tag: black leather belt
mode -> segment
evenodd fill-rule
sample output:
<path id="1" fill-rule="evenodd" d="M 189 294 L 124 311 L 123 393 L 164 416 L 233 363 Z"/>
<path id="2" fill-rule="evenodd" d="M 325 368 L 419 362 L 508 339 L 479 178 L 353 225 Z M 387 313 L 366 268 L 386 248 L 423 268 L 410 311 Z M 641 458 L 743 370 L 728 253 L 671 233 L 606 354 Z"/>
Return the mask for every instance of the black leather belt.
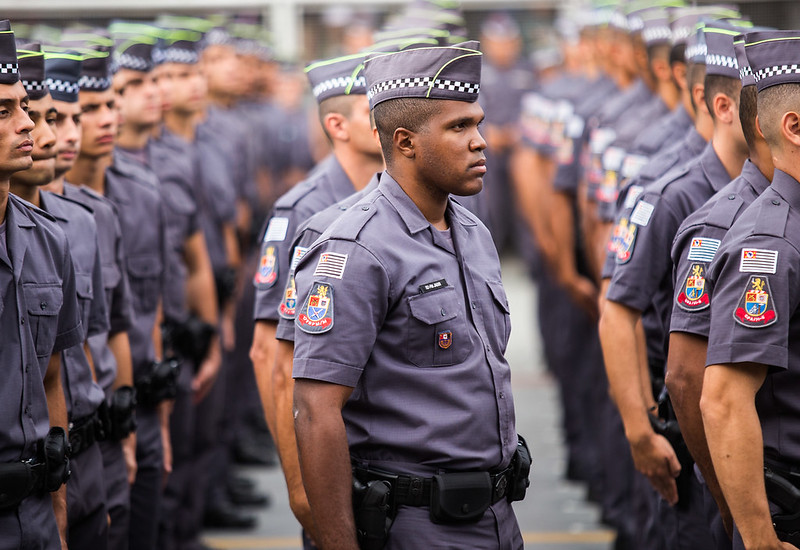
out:
<path id="1" fill-rule="evenodd" d="M 378 480 L 388 481 L 392 485 L 391 498 L 396 506 L 404 505 L 418 507 L 431 505 L 431 490 L 434 478 L 392 474 L 387 472 L 355 466 L 353 470 L 358 479 L 363 482 Z M 490 475 L 492 486 L 492 504 L 496 503 L 506 497 L 512 471 L 511 467 Z"/>
<path id="2" fill-rule="evenodd" d="M 102 431 L 97 413 L 79 420 L 72 424 L 69 430 L 70 456 L 74 457 L 77 456 L 101 439 L 98 432 Z"/>

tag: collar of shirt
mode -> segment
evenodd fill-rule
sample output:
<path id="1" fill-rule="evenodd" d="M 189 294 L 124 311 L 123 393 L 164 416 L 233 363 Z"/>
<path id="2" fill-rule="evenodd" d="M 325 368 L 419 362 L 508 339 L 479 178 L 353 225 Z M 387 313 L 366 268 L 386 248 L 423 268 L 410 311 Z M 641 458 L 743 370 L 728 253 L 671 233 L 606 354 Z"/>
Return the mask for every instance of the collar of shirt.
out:
<path id="1" fill-rule="evenodd" d="M 329 190 L 334 203 L 351 195 L 355 192 L 355 188 L 335 155 L 332 155 L 324 160 L 326 164 L 324 171 L 325 178 L 329 183 Z"/>
<path id="2" fill-rule="evenodd" d="M 417 233 L 431 226 L 430 222 L 425 218 L 417 206 L 405 192 L 400 185 L 388 172 L 384 172 L 380 179 L 378 189 L 387 199 L 393 206 L 403 220 L 411 234 Z M 447 218 L 451 224 L 459 223 L 464 226 L 475 226 L 477 224 L 455 209 L 452 202 L 448 200 L 447 212 L 448 216 Z"/>
<path id="3" fill-rule="evenodd" d="M 771 186 L 776 192 L 788 202 L 791 207 L 800 209 L 800 183 L 791 176 L 784 172 L 776 168 Z"/>
<path id="4" fill-rule="evenodd" d="M 757 167 L 750 159 L 747 159 L 743 167 L 741 175 L 743 179 L 745 179 L 757 195 L 761 195 L 771 183 L 767 179 Z"/>
<path id="5" fill-rule="evenodd" d="M 45 191 L 40 191 L 40 202 L 41 208 L 50 214 L 60 222 L 68 222 L 69 220 L 58 200 L 51 195 L 53 194 Z"/>
<path id="6" fill-rule="evenodd" d="M 707 180 L 710 184 L 715 193 L 721 189 L 731 181 L 730 177 L 715 151 L 711 142 L 709 142 L 699 159 L 703 172 Z"/>

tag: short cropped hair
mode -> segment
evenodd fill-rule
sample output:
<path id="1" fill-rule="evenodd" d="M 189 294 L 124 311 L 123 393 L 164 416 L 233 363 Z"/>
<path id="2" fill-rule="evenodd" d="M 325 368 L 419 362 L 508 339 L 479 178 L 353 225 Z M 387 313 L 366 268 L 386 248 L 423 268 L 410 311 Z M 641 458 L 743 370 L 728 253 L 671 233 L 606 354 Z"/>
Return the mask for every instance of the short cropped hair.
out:
<path id="1" fill-rule="evenodd" d="M 698 84 L 704 84 L 706 72 L 705 64 L 689 62 L 687 66 L 687 84 L 690 94 L 691 103 L 696 114 L 698 107 L 695 102 L 693 94 L 691 92 L 694 86 Z"/>
<path id="2" fill-rule="evenodd" d="M 741 87 L 741 81 L 737 78 L 733 78 L 720 75 L 706 75 L 705 80 L 705 101 L 712 119 L 715 119 L 713 108 L 713 101 L 715 96 L 720 93 L 724 94 L 738 105 Z"/>
<path id="3" fill-rule="evenodd" d="M 325 99 L 319 104 L 318 111 L 319 119 L 325 134 L 329 141 L 332 141 L 325 126 L 324 120 L 327 115 L 333 113 L 339 114 L 347 118 L 351 116 L 353 109 L 353 98 L 357 96 L 337 95 Z"/>
<path id="4" fill-rule="evenodd" d="M 781 129 L 781 120 L 784 114 L 791 111 L 800 113 L 800 84 L 794 83 L 788 83 L 769 87 L 758 93 L 757 107 L 761 129 L 770 148 L 774 150 L 781 150 L 782 146 Z"/>
<path id="5" fill-rule="evenodd" d="M 378 133 L 384 158 L 388 166 L 392 161 L 394 132 L 399 128 L 404 128 L 413 132 L 419 132 L 424 130 L 430 118 L 438 112 L 437 100 L 418 98 L 397 98 L 384 101 L 375 106 L 373 110 L 374 120 Z"/>
<path id="6" fill-rule="evenodd" d="M 739 115 L 744 136 L 749 148 L 753 149 L 758 138 L 758 134 L 756 128 L 757 105 L 758 95 L 756 85 L 749 85 L 742 88 L 739 103 Z"/>

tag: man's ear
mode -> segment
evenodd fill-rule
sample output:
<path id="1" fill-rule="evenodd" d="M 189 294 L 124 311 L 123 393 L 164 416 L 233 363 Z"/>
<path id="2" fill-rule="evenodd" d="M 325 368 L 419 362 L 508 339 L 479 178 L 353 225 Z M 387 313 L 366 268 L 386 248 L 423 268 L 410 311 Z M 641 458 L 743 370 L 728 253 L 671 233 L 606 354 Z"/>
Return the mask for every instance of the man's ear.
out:
<path id="1" fill-rule="evenodd" d="M 738 117 L 738 105 L 730 97 L 723 93 L 717 93 L 713 99 L 714 117 L 726 124 L 732 124 L 734 117 Z"/>
<path id="2" fill-rule="evenodd" d="M 414 143 L 416 135 L 415 133 L 403 127 L 396 129 L 393 135 L 393 141 L 394 149 L 398 151 L 405 157 L 410 159 L 415 157 Z"/>
<path id="3" fill-rule="evenodd" d="M 800 148 L 800 114 L 794 111 L 785 112 L 781 119 L 781 131 L 783 138 L 790 142 L 795 148 Z"/>
<path id="4" fill-rule="evenodd" d="M 703 112 L 708 113 L 708 109 L 705 100 L 705 89 L 704 84 L 698 83 L 693 85 L 691 91 L 692 95 L 696 108 L 698 112 Z"/>
<path id="5" fill-rule="evenodd" d="M 324 116 L 323 122 L 326 130 L 331 139 L 337 141 L 349 141 L 349 122 L 346 117 L 339 113 L 331 112 Z"/>

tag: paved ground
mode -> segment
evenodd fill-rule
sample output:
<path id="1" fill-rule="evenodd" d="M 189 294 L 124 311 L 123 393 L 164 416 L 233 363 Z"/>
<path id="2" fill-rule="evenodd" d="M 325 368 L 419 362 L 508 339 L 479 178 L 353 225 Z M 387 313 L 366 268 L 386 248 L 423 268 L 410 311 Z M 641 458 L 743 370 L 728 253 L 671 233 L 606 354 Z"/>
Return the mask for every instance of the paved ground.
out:
<path id="1" fill-rule="evenodd" d="M 544 369 L 535 316 L 535 291 L 518 262 L 508 260 L 504 265 L 504 279 L 510 303 L 513 329 L 507 357 L 512 367 L 518 431 L 526 436 L 533 453 L 534 466 L 531 488 L 525 501 L 514 504 L 528 550 L 610 550 L 613 534 L 600 524 L 598 508 L 584 500 L 585 488 L 581 485 L 563 481 L 565 463 L 555 385 Z M 260 488 L 271 495 L 273 503 L 269 509 L 260 512 L 258 528 L 247 532 L 207 532 L 205 542 L 213 547 L 223 549 L 264 550 L 270 549 L 291 550 L 300 549 L 299 528 L 290 511 L 284 483 L 278 470 L 243 469 L 244 474 L 258 482 Z"/>

